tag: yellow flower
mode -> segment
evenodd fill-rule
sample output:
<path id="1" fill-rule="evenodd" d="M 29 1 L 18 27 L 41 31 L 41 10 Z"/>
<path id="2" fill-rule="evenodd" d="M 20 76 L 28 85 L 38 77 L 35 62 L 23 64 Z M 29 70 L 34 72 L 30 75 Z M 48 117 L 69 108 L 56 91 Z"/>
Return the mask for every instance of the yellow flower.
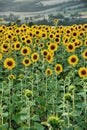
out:
<path id="1" fill-rule="evenodd" d="M 20 42 L 16 42 L 14 45 L 15 50 L 20 50 L 21 46 L 21 43 Z"/>
<path id="2" fill-rule="evenodd" d="M 11 74 L 7 77 L 10 79 L 16 79 L 16 77 L 12 74 Z"/>
<path id="3" fill-rule="evenodd" d="M 31 53 L 31 49 L 29 47 L 25 46 L 21 49 L 21 54 L 24 55 L 29 55 Z"/>
<path id="4" fill-rule="evenodd" d="M 48 46 L 48 50 L 54 52 L 56 51 L 58 47 L 57 45 L 58 44 L 52 43 Z"/>
<path id="5" fill-rule="evenodd" d="M 47 76 L 48 75 L 52 75 L 52 70 L 49 68 L 47 68 L 45 72 Z"/>
<path id="6" fill-rule="evenodd" d="M 81 67 L 80 69 L 79 67 L 78 73 L 81 78 L 82 76 L 82 78 L 87 76 L 87 68 L 83 67 Z"/>
<path id="7" fill-rule="evenodd" d="M 54 24 L 58 24 L 58 19 L 54 19 L 53 23 L 54 21 Z"/>
<path id="8" fill-rule="evenodd" d="M 68 53 L 69 52 L 74 52 L 75 50 L 75 45 L 72 43 L 68 43 L 66 47 Z"/>
<path id="9" fill-rule="evenodd" d="M 53 61 L 53 57 L 51 53 L 49 53 L 46 57 L 46 61 L 49 63 L 51 63 Z"/>
<path id="10" fill-rule="evenodd" d="M 46 57 L 48 55 L 48 51 L 49 50 L 45 49 L 44 50 L 43 49 L 41 53 L 43 57 Z"/>
<path id="11" fill-rule="evenodd" d="M 78 57 L 75 55 L 71 55 L 68 59 L 69 64 L 73 66 L 77 66 L 76 65 L 78 62 Z"/>
<path id="12" fill-rule="evenodd" d="M 0 60 L 2 60 L 2 54 L 0 52 Z"/>
<path id="13" fill-rule="evenodd" d="M 12 58 L 6 58 L 4 62 L 4 67 L 10 70 L 14 68 L 16 65 L 15 60 Z"/>
<path id="14" fill-rule="evenodd" d="M 39 54 L 36 52 L 34 52 L 31 56 L 31 58 L 33 62 L 37 62 L 39 59 Z"/>
<path id="15" fill-rule="evenodd" d="M 63 68 L 61 64 L 56 64 L 55 67 L 55 71 L 58 75 L 59 74 L 63 71 Z"/>
<path id="16" fill-rule="evenodd" d="M 86 59 L 87 59 L 87 48 L 82 54 L 83 58 Z"/>
<path id="17" fill-rule="evenodd" d="M 28 58 L 24 58 L 22 62 L 25 66 L 29 66 L 31 63 L 30 59 Z"/>
<path id="18" fill-rule="evenodd" d="M 26 45 L 28 45 L 28 46 L 32 44 L 32 39 L 28 37 L 28 39 L 27 37 L 25 41 Z"/>

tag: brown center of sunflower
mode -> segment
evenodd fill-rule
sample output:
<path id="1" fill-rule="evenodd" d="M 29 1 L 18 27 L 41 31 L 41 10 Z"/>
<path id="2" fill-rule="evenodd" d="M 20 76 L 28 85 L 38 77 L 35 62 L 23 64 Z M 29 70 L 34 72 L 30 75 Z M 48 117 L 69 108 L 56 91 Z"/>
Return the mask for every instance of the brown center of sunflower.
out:
<path id="1" fill-rule="evenodd" d="M 69 29 L 68 31 L 67 29 L 67 33 L 70 33 Z"/>
<path id="2" fill-rule="evenodd" d="M 36 34 L 39 34 L 39 31 L 36 31 Z"/>
<path id="3" fill-rule="evenodd" d="M 85 69 L 84 71 L 83 69 L 81 72 L 82 75 L 85 75 L 86 73 Z"/>
<path id="4" fill-rule="evenodd" d="M 19 33 L 19 30 L 16 30 L 16 33 Z"/>
<path id="5" fill-rule="evenodd" d="M 32 33 L 30 33 L 30 36 L 32 36 Z"/>
<path id="6" fill-rule="evenodd" d="M 56 69 L 58 71 L 60 71 L 60 66 L 57 66 Z"/>
<path id="7" fill-rule="evenodd" d="M 17 39 L 15 38 L 13 38 L 13 41 L 17 41 Z"/>
<path id="8" fill-rule="evenodd" d="M 8 38 L 11 39 L 11 35 L 8 35 Z"/>
<path id="9" fill-rule="evenodd" d="M 71 60 L 72 62 L 76 62 L 76 58 L 72 58 Z"/>
<path id="10" fill-rule="evenodd" d="M 68 41 L 68 39 L 65 39 L 65 43 L 69 42 Z"/>
<path id="11" fill-rule="evenodd" d="M 45 50 L 43 54 L 46 56 L 47 54 L 47 52 Z"/>
<path id="12" fill-rule="evenodd" d="M 45 34 L 43 32 L 42 37 L 45 37 Z"/>
<path id="13" fill-rule="evenodd" d="M 19 48 L 20 48 L 20 44 L 17 44 L 16 47 Z"/>
<path id="14" fill-rule="evenodd" d="M 28 64 L 29 62 L 28 58 L 27 60 L 26 58 L 25 63 Z"/>
<path id="15" fill-rule="evenodd" d="M 50 60 L 51 58 L 50 54 L 49 56 L 48 54 L 47 59 Z"/>
<path id="16" fill-rule="evenodd" d="M 24 36 L 22 39 L 23 40 L 25 40 Z"/>
<path id="17" fill-rule="evenodd" d="M 87 56 L 87 52 L 85 52 L 85 56 Z"/>
<path id="18" fill-rule="evenodd" d="M 68 46 L 69 49 L 73 49 L 73 46 L 71 45 Z"/>
<path id="19" fill-rule="evenodd" d="M 54 40 L 57 42 L 60 40 L 57 38 Z"/>
<path id="20" fill-rule="evenodd" d="M 8 66 L 12 66 L 13 64 L 13 62 L 12 61 L 8 61 L 7 64 Z"/>
<path id="21" fill-rule="evenodd" d="M 7 49 L 9 47 L 5 44 L 4 43 L 3 48 Z"/>
<path id="22" fill-rule="evenodd" d="M 74 31 L 73 36 L 76 36 L 76 33 Z"/>
<path id="23" fill-rule="evenodd" d="M 50 35 L 50 38 L 53 38 L 53 35 Z"/>
<path id="24" fill-rule="evenodd" d="M 37 55 L 35 55 L 34 54 L 33 59 L 37 59 Z"/>
<path id="25" fill-rule="evenodd" d="M 30 43 L 30 40 L 28 38 L 27 43 Z"/>
<path id="26" fill-rule="evenodd" d="M 50 70 L 47 70 L 47 74 L 51 75 L 49 74 L 51 73 Z"/>
<path id="27" fill-rule="evenodd" d="M 23 49 L 23 53 L 26 54 L 27 53 L 27 49 Z"/>
<path id="28" fill-rule="evenodd" d="M 80 36 L 84 35 L 82 34 L 84 33 L 80 33 Z"/>
<path id="29" fill-rule="evenodd" d="M 51 45 L 51 50 L 54 50 L 55 48 L 55 46 L 53 45 Z"/>

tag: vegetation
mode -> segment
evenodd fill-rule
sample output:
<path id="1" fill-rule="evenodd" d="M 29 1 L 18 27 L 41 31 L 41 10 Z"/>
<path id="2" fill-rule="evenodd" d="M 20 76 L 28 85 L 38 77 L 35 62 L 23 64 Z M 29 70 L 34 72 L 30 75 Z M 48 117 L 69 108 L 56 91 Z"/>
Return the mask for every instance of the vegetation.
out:
<path id="1" fill-rule="evenodd" d="M 86 130 L 87 126 L 87 24 L 74 24 L 70 26 L 58 26 L 58 19 L 54 19 L 54 27 L 46 25 L 42 25 L 38 26 L 38 25 L 29 26 L 25 24 L 19 25 L 12 23 L 9 26 L 3 25 L 0 26 L 0 129 L 3 130 Z"/>

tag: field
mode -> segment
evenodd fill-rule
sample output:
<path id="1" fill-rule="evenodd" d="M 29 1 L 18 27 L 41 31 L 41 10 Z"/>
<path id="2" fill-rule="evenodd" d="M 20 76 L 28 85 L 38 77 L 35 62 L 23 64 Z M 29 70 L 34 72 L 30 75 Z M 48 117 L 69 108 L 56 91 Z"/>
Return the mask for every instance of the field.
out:
<path id="1" fill-rule="evenodd" d="M 54 26 L 40 25 L 34 25 L 30 27 L 26 24 L 18 25 L 13 23 L 9 26 L 3 25 L 0 26 L 0 130 L 87 130 L 87 24 L 80 24 L 78 25 L 74 24 L 70 26 L 58 26 L 58 20 L 54 18 Z"/>

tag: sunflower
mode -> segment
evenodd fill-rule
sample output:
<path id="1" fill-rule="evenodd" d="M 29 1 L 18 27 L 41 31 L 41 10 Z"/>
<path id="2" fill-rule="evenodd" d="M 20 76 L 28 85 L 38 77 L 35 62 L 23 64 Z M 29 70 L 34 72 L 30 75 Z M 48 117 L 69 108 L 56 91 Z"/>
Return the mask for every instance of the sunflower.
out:
<path id="1" fill-rule="evenodd" d="M 16 34 L 20 34 L 20 29 L 18 27 L 15 31 Z"/>
<path id="2" fill-rule="evenodd" d="M 72 37 L 78 37 L 78 32 L 77 31 L 73 31 L 72 33 Z"/>
<path id="3" fill-rule="evenodd" d="M 34 52 L 31 56 L 31 58 L 33 62 L 37 62 L 39 59 L 39 54 L 36 52 Z"/>
<path id="4" fill-rule="evenodd" d="M 44 48 L 44 43 L 41 43 L 39 46 L 39 48 Z"/>
<path id="5" fill-rule="evenodd" d="M 42 39 L 46 39 L 47 38 L 47 34 L 46 31 L 43 31 L 41 34 Z"/>
<path id="6" fill-rule="evenodd" d="M 84 31 L 79 31 L 79 34 L 80 38 L 84 37 L 85 35 Z"/>
<path id="7" fill-rule="evenodd" d="M 16 79 L 16 77 L 12 74 L 11 74 L 7 77 L 10 79 Z"/>
<path id="8" fill-rule="evenodd" d="M 55 34 L 51 33 L 50 32 L 49 37 L 51 40 L 54 39 L 54 35 Z"/>
<path id="9" fill-rule="evenodd" d="M 32 43 L 32 39 L 28 37 L 28 39 L 27 37 L 25 41 L 26 45 L 31 45 Z"/>
<path id="10" fill-rule="evenodd" d="M 14 50 L 15 48 L 15 43 L 12 43 L 11 46 L 11 50 Z"/>
<path id="11" fill-rule="evenodd" d="M 14 59 L 12 58 L 6 58 L 4 62 L 4 67 L 10 70 L 14 68 L 16 65 L 16 63 Z"/>
<path id="12" fill-rule="evenodd" d="M 57 44 L 53 43 L 52 43 L 48 46 L 48 50 L 52 52 L 55 52 L 56 51 L 58 47 Z"/>
<path id="13" fill-rule="evenodd" d="M 54 24 L 58 24 L 58 19 L 55 19 L 53 20 Z"/>
<path id="14" fill-rule="evenodd" d="M 49 50 L 45 49 L 44 50 L 43 49 L 41 53 L 43 57 L 46 57 L 48 55 L 48 51 Z"/>
<path id="15" fill-rule="evenodd" d="M 2 54 L 0 52 L 0 60 L 2 60 Z"/>
<path id="16" fill-rule="evenodd" d="M 83 58 L 86 59 L 87 59 L 87 48 L 82 54 Z"/>
<path id="17" fill-rule="evenodd" d="M 7 52 L 8 51 L 10 47 L 10 43 L 3 43 L 1 46 L 2 53 L 3 52 Z"/>
<path id="18" fill-rule="evenodd" d="M 26 40 L 25 36 L 21 36 L 21 38 L 22 42 L 26 42 Z"/>
<path id="19" fill-rule="evenodd" d="M 52 70 L 49 68 L 47 68 L 45 72 L 47 76 L 48 74 L 49 76 L 52 75 Z"/>
<path id="20" fill-rule="evenodd" d="M 75 50 L 75 45 L 72 43 L 68 43 L 66 47 L 68 53 L 69 52 L 74 52 Z"/>
<path id="21" fill-rule="evenodd" d="M 84 77 L 87 76 L 87 68 L 83 67 L 81 67 L 80 69 L 79 67 L 78 73 L 80 77 Z"/>
<path id="22" fill-rule="evenodd" d="M 14 45 L 15 50 L 20 50 L 21 44 L 20 42 L 16 42 Z"/>
<path id="23" fill-rule="evenodd" d="M 49 53 L 46 57 L 46 61 L 49 63 L 51 63 L 53 61 L 53 57 L 51 53 Z"/>
<path id="24" fill-rule="evenodd" d="M 78 62 L 78 57 L 75 55 L 71 55 L 68 59 L 69 64 L 73 66 L 77 66 L 76 65 Z"/>
<path id="25" fill-rule="evenodd" d="M 29 66 L 31 64 L 31 60 L 28 58 L 24 58 L 22 61 L 22 62 L 25 66 Z"/>
<path id="26" fill-rule="evenodd" d="M 12 42 L 17 42 L 18 40 L 16 36 L 12 37 Z"/>
<path id="27" fill-rule="evenodd" d="M 85 39 L 84 44 L 86 47 L 87 45 L 87 39 Z"/>
<path id="28" fill-rule="evenodd" d="M 31 53 L 31 49 L 29 47 L 25 46 L 21 49 L 21 54 L 24 55 L 29 55 Z"/>
<path id="29" fill-rule="evenodd" d="M 61 64 L 56 64 L 54 70 L 55 68 L 55 72 L 58 74 L 60 74 L 63 70 L 63 68 Z"/>
<path id="30" fill-rule="evenodd" d="M 59 37 L 55 37 L 54 40 L 54 41 L 58 46 L 60 42 L 60 38 Z"/>

